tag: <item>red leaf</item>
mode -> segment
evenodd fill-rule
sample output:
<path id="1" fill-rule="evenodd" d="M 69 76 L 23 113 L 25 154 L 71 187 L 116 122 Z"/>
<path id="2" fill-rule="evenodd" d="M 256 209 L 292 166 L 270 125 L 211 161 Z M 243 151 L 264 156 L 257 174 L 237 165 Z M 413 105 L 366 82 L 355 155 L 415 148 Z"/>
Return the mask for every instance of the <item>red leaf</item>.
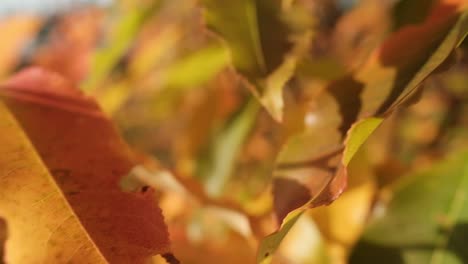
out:
<path id="1" fill-rule="evenodd" d="M 169 251 L 168 232 L 161 211 L 155 203 L 151 192 L 139 193 L 123 193 L 118 186 L 119 179 L 129 172 L 132 167 L 136 165 L 136 158 L 118 134 L 110 120 L 103 115 L 95 101 L 69 86 L 67 82 L 55 74 L 36 68 L 32 68 L 19 73 L 0 87 L 0 94 L 4 97 L 7 105 L 22 127 L 62 191 L 71 207 L 95 244 L 110 263 L 146 263 L 151 256 Z"/>

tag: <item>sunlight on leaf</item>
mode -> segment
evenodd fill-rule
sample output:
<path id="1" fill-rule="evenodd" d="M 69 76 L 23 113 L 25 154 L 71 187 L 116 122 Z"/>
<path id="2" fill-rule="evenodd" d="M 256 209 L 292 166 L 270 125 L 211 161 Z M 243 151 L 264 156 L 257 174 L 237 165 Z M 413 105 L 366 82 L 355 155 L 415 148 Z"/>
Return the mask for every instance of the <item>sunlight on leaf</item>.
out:
<path id="1" fill-rule="evenodd" d="M 12 246 L 19 258 L 17 263 L 30 263 L 30 260 L 19 261 L 23 258 L 42 259 L 46 262 L 52 257 L 66 258 L 87 259 L 85 252 L 91 250 L 97 253 L 91 258 L 100 258 L 110 262 L 122 262 L 143 263 L 153 255 L 169 252 L 168 232 L 161 211 L 155 203 L 151 192 L 137 193 L 123 193 L 118 186 L 118 182 L 137 162 L 136 157 L 118 135 L 116 129 L 100 110 L 95 101 L 73 88 L 58 75 L 36 68 L 30 68 L 19 73 L 0 87 L 0 93 L 7 106 L 23 128 L 26 135 L 37 152 L 35 152 L 17 126 L 6 124 L 5 127 L 16 128 L 15 132 L 2 134 L 3 144 L 13 144 L 7 150 L 13 154 L 1 156 L 8 157 L 1 169 L 10 164 L 18 166 L 8 170 L 1 179 L 8 181 L 12 189 L 3 190 L 25 192 L 22 196 L 14 195 L 12 199 L 23 199 L 8 205 L 11 210 L 26 210 L 28 217 L 15 219 L 15 224 L 7 217 L 8 226 L 19 225 L 21 231 L 11 231 L 10 237 L 20 236 L 15 241 L 21 245 Z M 76 241 L 70 240 L 69 224 L 79 225 L 74 230 L 81 237 Z M 31 165 L 20 163 L 14 155 L 30 155 Z M 19 220 L 28 218 L 37 222 L 38 216 L 44 216 L 44 221 L 36 224 L 24 224 Z M 27 170 L 22 177 L 34 177 L 25 179 L 8 174 L 22 171 Z M 26 226 L 40 230 L 37 237 L 30 239 L 34 231 L 26 230 Z M 37 188 L 18 188 L 23 183 L 28 183 L 32 186 L 45 186 Z M 54 240 L 46 240 L 54 228 L 58 230 L 52 232 Z M 56 204 L 61 208 L 41 209 Z M 62 248 L 71 251 L 56 255 Z M 19 141 L 7 138 L 20 135 Z M 38 173 L 29 173 L 30 167 L 34 169 Z M 81 241 L 92 240 L 83 246 Z M 82 253 L 75 255 L 71 252 L 77 250 Z M 44 210 L 53 214 L 41 214 Z M 32 249 L 39 250 L 29 255 Z M 52 198 L 54 202 L 43 202 Z M 28 247 L 24 243 L 35 243 Z M 44 165 L 39 161 L 39 157 L 43 159 Z M 60 211 L 60 217 L 55 216 Z"/>
<path id="2" fill-rule="evenodd" d="M 370 208 L 372 207 L 374 198 L 377 192 L 377 183 L 374 171 L 369 161 L 369 155 L 366 148 L 359 150 L 355 157 L 350 163 L 348 167 L 349 181 L 347 189 L 338 199 L 328 206 L 319 207 L 309 211 L 308 214 L 312 216 L 326 243 L 325 246 L 332 263 L 346 263 L 349 253 L 350 247 L 356 243 L 360 236 L 367 222 Z"/>
<path id="3" fill-rule="evenodd" d="M 353 262 L 431 263 L 465 263 L 465 195 L 462 189 L 467 183 L 462 163 L 466 158 L 468 123 L 468 40 L 468 0 L 368 0 L 364 1 L 314 0 L 116 0 L 105 7 L 92 5 L 34 18 L 23 12 L 0 20 L 5 42 L 0 45 L 0 78 L 15 76 L 0 86 L 0 129 L 0 166 L 0 227 L 0 263 L 164 263 L 242 263 L 347 263 L 351 254 Z M 451 155 L 446 165 L 433 165 Z"/>
<path id="4" fill-rule="evenodd" d="M 3 104 L 0 101 L 0 125 L 3 131 L 0 141 L 1 146 L 0 173 L 1 186 L 0 215 L 7 221 L 9 233 L 5 249 L 6 253 L 5 260 L 9 263 L 34 263 L 38 261 L 52 263 L 72 261 L 81 262 L 106 263 L 104 256 L 89 238 L 86 231 L 68 204 L 59 187 L 55 182 L 19 125 Z M 20 187 L 26 182 L 35 184 L 28 188 Z"/>
<path id="5" fill-rule="evenodd" d="M 391 35 L 369 59 L 365 66 L 357 74 L 357 80 L 350 75 L 331 83 L 325 88 L 327 92 L 317 98 L 318 110 L 329 115 L 328 121 L 313 126 L 317 131 L 314 136 L 309 136 L 309 148 L 303 148 L 302 142 L 295 135 L 287 142 L 279 156 L 275 176 L 292 181 L 296 181 L 296 191 L 302 184 L 304 191 L 295 193 L 297 197 L 280 194 L 289 192 L 286 186 L 278 188 L 276 194 L 291 200 L 291 204 L 281 209 L 279 215 L 285 215 L 289 211 L 302 205 L 306 197 L 313 198 L 308 193 L 316 193 L 332 181 L 329 177 L 333 178 L 339 165 L 336 159 L 340 157 L 342 151 L 337 151 L 330 153 L 330 149 L 338 149 L 345 144 L 350 143 L 345 149 L 343 160 L 344 165 L 348 164 L 354 154 L 381 121 L 380 117 L 369 119 L 358 125 L 349 133 L 347 142 L 341 142 L 345 134 L 360 117 L 377 116 L 389 113 L 409 99 L 421 82 L 442 63 L 465 36 L 468 31 L 467 14 L 458 14 L 456 7 L 442 5 L 441 9 L 435 9 L 425 22 L 417 26 L 405 27 Z M 403 45 L 410 45 L 413 41 L 409 34 L 418 34 L 425 38 L 434 39 L 423 49 L 419 48 L 408 50 L 405 59 L 400 58 L 403 54 L 395 52 L 396 48 L 402 49 Z M 334 107 L 329 105 L 328 100 L 335 100 Z M 342 135 L 329 137 L 336 134 L 335 129 Z M 341 120 L 335 119 L 336 114 L 340 115 Z M 383 67 L 382 63 L 394 62 Z M 320 136 L 326 131 L 327 137 Z M 435 16 L 441 12 L 443 16 Z M 401 77 L 398 71 L 403 71 Z M 313 185 L 308 178 L 313 179 Z M 320 142 L 317 138 L 324 138 Z M 337 125 L 337 121 L 342 124 Z"/>
<path id="6" fill-rule="evenodd" d="M 345 148 L 343 154 L 343 163 L 346 167 L 362 145 L 376 128 L 380 125 L 383 120 L 382 118 L 368 118 L 363 120 L 359 121 L 352 126 L 348 132 L 347 137 L 345 141 Z"/>
<path id="7" fill-rule="evenodd" d="M 211 79 L 226 66 L 227 66 L 228 58 L 226 49 L 220 45 L 216 44 L 208 46 L 189 55 L 176 62 L 167 69 L 165 80 L 165 84 L 169 87 L 187 87 L 200 85 Z"/>
<path id="8" fill-rule="evenodd" d="M 441 3 L 433 10 L 423 23 L 406 27 L 392 34 L 370 57 L 364 66 L 357 72 L 330 83 L 325 88 L 327 92 L 322 94 L 316 99 L 318 107 L 314 108 L 315 112 L 327 113 L 327 122 L 315 123 L 313 128 L 307 128 L 305 132 L 290 138 L 279 155 L 274 175 L 274 189 L 275 211 L 279 221 L 290 212 L 305 205 L 312 207 L 331 203 L 342 193 L 346 185 L 347 171 L 346 166 L 359 148 L 386 116 L 413 99 L 416 90 L 423 81 L 442 64 L 465 37 L 468 31 L 468 12 L 460 13 L 459 6 Z M 414 35 L 428 41 L 416 47 L 414 41 Z M 354 124 L 362 117 L 368 117 L 360 123 Z M 347 140 L 343 141 L 345 134 L 350 128 Z M 336 102 L 326 104 L 330 99 Z M 304 142 L 308 142 L 308 147 L 304 147 Z M 409 48 L 412 44 L 415 48 Z"/>
<path id="9" fill-rule="evenodd" d="M 258 249 L 257 258 L 257 263 L 262 264 L 270 264 L 273 257 L 273 253 L 277 250 L 280 244 L 284 238 L 304 212 L 304 209 L 299 209 L 292 212 L 286 217 L 285 217 L 281 226 L 279 230 L 272 234 L 266 237 L 262 240 Z"/>
<path id="10" fill-rule="evenodd" d="M 278 249 L 278 253 L 273 258 L 272 263 L 282 263 L 281 259 L 292 260 L 297 263 L 309 263 L 332 264 L 331 259 L 326 249 L 326 242 L 323 238 L 321 232 L 315 222 L 310 215 L 304 214 L 297 221 L 285 237 L 281 245 Z"/>

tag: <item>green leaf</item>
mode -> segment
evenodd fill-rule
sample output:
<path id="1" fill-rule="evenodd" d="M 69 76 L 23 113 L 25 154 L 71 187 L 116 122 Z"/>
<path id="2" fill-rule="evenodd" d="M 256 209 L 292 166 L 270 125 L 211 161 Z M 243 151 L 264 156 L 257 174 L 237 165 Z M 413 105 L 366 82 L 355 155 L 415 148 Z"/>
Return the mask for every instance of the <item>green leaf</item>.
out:
<path id="1" fill-rule="evenodd" d="M 295 210 L 288 215 L 284 220 L 282 225 L 280 229 L 274 233 L 271 234 L 263 239 L 260 244 L 257 255 L 257 263 L 262 264 L 270 264 L 274 253 L 278 248 L 280 244 L 289 231 L 294 225 L 300 217 L 304 212 L 304 210 Z"/>
<path id="2" fill-rule="evenodd" d="M 204 8 L 204 15 L 207 26 L 223 38 L 230 52 L 232 62 L 236 70 L 245 77 L 250 84 L 253 92 L 277 121 L 282 119 L 282 88 L 293 75 L 297 58 L 292 54 L 304 49 L 306 40 L 310 37 L 306 34 L 297 44 L 298 49 L 294 50 L 294 43 L 289 40 L 292 31 L 286 23 L 282 21 L 281 1 L 275 0 L 243 0 L 231 1 L 203 0 Z M 269 76 L 275 72 L 274 82 L 268 80 Z"/>
<path id="3" fill-rule="evenodd" d="M 259 108 L 259 104 L 252 99 L 233 120 L 217 135 L 212 144 L 212 148 L 209 154 L 209 162 L 210 166 L 203 172 L 206 178 L 206 182 L 205 184 L 207 193 L 213 196 L 217 196 L 221 195 L 225 184 L 227 182 L 233 171 L 234 166 L 243 143 L 247 137 L 253 126 L 256 119 Z"/>
<path id="4" fill-rule="evenodd" d="M 280 6 L 278 1 L 255 0 L 244 0 L 224 2 L 220 2 L 216 0 L 203 0 L 205 11 L 204 13 L 207 25 L 212 30 L 222 36 L 231 52 L 232 61 L 237 70 L 249 78 L 253 80 L 267 76 L 282 63 L 283 56 L 289 49 L 291 45 L 287 42 L 288 30 L 285 26 L 279 19 L 279 11 Z"/>
<path id="5" fill-rule="evenodd" d="M 343 163 L 346 167 L 362 145 L 372 133 L 382 122 L 384 118 L 368 118 L 358 122 L 354 124 L 348 132 L 347 140 L 346 138 L 345 143 L 345 149 L 343 153 Z"/>
<path id="6" fill-rule="evenodd" d="M 118 64 L 119 60 L 123 57 L 130 47 L 136 36 L 139 32 L 142 26 L 159 7 L 160 1 L 155 1 L 155 3 L 150 6 L 145 8 L 139 7 L 135 7 L 118 20 L 112 35 L 105 45 L 107 46 L 98 50 L 94 56 L 90 73 L 91 73 L 87 80 L 82 84 L 82 89 L 86 91 L 90 91 L 95 88 L 102 81 L 109 76 L 114 67 Z"/>
<path id="7" fill-rule="evenodd" d="M 213 76 L 222 70 L 228 63 L 228 56 L 225 47 L 217 44 L 212 44 L 205 47 L 190 54 L 171 65 L 165 74 L 167 75 L 164 84 L 172 88 L 193 87 L 204 83 L 213 78 Z"/>
<path id="8" fill-rule="evenodd" d="M 351 263 L 375 263 L 376 259 L 380 263 L 430 263 L 434 264 L 449 263 L 467 263 L 468 259 L 468 239 L 468 153 L 465 152 L 452 157 L 445 161 L 427 170 L 406 177 L 396 189 L 394 197 L 383 216 L 376 216 L 371 222 L 360 241 L 355 248 L 351 258 Z"/>

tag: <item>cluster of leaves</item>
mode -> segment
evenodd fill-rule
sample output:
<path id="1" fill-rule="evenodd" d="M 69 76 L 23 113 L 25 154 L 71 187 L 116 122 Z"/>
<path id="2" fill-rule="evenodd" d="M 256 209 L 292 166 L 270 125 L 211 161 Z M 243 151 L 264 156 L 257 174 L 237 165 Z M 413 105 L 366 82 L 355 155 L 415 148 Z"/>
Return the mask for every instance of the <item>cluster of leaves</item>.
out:
<path id="1" fill-rule="evenodd" d="M 0 256 L 7 263 L 209 263 L 223 259 L 223 263 L 372 263 L 377 259 L 387 263 L 463 263 L 467 261 L 468 182 L 467 153 L 460 150 L 467 145 L 468 82 L 464 39 L 468 31 L 468 2 L 463 0 L 397 1 L 364 0 L 352 7 L 338 5 L 339 1 L 283 0 L 187 0 L 121 1 L 111 9 L 91 7 L 59 14 L 51 18 L 20 16 L 0 21 L 0 30 L 12 33 L 9 41 L 1 44 L 0 89 L 0 239 L 5 245 Z M 421 167 L 431 167 L 414 174 Z"/>

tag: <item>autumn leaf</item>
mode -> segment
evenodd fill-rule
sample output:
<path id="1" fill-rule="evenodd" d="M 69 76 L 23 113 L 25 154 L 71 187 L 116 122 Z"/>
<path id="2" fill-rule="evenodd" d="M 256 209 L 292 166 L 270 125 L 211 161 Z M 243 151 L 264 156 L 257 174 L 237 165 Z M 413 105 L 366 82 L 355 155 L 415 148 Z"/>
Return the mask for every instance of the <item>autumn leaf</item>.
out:
<path id="1" fill-rule="evenodd" d="M 227 53 L 225 48 L 218 43 L 214 43 L 201 50 L 198 50 L 176 62 L 167 70 L 167 75 L 165 85 L 174 88 L 181 87 L 178 89 L 199 85 L 204 83 L 211 79 L 224 68 L 225 68 L 228 63 Z"/>
<path id="2" fill-rule="evenodd" d="M 2 186 L 0 193 L 0 217 L 4 218 L 8 227 L 8 237 L 6 249 L 6 259 L 8 263 L 51 263 L 64 262 L 87 263 L 146 263 L 153 255 L 170 252 L 168 234 L 161 211 L 156 205 L 151 191 L 132 193 L 122 192 L 118 185 L 120 178 L 128 173 L 137 163 L 136 158 L 119 136 L 114 126 L 103 114 L 93 99 L 68 86 L 67 82 L 57 75 L 35 67 L 23 71 L 1 85 L 0 93 L 8 109 L 2 104 L 0 108 L 2 134 L 0 138 L 1 146 L 0 171 Z"/>
<path id="3" fill-rule="evenodd" d="M 372 117 L 374 118 L 368 118 L 361 121 L 355 123 L 350 129 L 348 133 L 348 136 L 345 141 L 346 148 L 344 149 L 343 156 L 343 165 L 347 166 L 356 153 L 365 141 L 382 122 L 384 118 L 378 118 Z"/>
<path id="4" fill-rule="evenodd" d="M 428 262 L 437 263 L 464 262 L 464 196 L 460 188 L 466 185 L 461 164 L 466 157 L 468 125 L 468 40 L 468 0 L 323 1 L 307 0 L 178 0 L 112 1 L 103 5 L 58 2 L 54 9 L 44 0 L 32 19 L 27 6 L 3 0 L 0 4 L 4 42 L 0 48 L 0 114 L 0 178 L 0 263 L 178 263 L 178 258 L 184 263 L 346 263 L 355 246 L 352 262 Z M 429 168 L 445 177 L 443 183 L 427 170 L 413 179 L 418 168 Z M 463 150 L 448 161 L 446 170 L 432 164 Z M 11 81 L 1 82 L 19 72 Z M 426 190 L 438 197 L 426 196 Z"/>
<path id="5" fill-rule="evenodd" d="M 346 166 L 361 145 L 381 121 L 381 117 L 389 115 L 396 109 L 412 101 L 421 83 L 444 62 L 465 37 L 468 31 L 468 23 L 467 12 L 460 12 L 460 5 L 442 2 L 434 7 L 423 23 L 404 27 L 389 36 L 385 42 L 372 54 L 360 70 L 326 86 L 323 93 L 317 97 L 316 107 L 307 114 L 312 121 L 301 134 L 292 136 L 286 144 L 278 157 L 273 181 L 274 189 L 275 212 L 279 223 L 292 211 L 330 204 L 341 194 L 346 186 Z M 417 45 L 413 44 L 416 35 L 422 42 Z M 361 121 L 350 130 L 357 121 Z M 365 119 L 374 116 L 378 118 Z"/>
<path id="6" fill-rule="evenodd" d="M 276 179 L 286 179 L 289 184 L 282 183 L 278 185 L 278 201 L 285 203 L 284 199 L 298 199 L 293 196 L 281 196 L 283 186 L 298 184 L 305 187 L 301 193 L 304 197 L 300 199 L 304 205 L 308 200 L 313 199 L 312 206 L 316 206 L 333 201 L 331 197 L 317 200 L 314 194 L 324 186 L 316 182 L 328 183 L 333 181 L 327 178 L 334 176 L 341 163 L 339 161 L 345 147 L 345 166 L 352 158 L 353 154 L 380 122 L 378 118 L 363 121 L 348 133 L 348 140 L 344 142 L 345 134 L 358 120 L 373 116 L 387 115 L 410 98 L 422 81 L 442 63 L 465 36 L 468 30 L 466 14 L 461 15 L 456 8 L 441 4 L 435 8 L 432 15 L 422 24 L 408 28 L 403 28 L 391 35 L 373 55 L 362 69 L 353 76 L 347 76 L 328 85 L 325 90 L 317 99 L 317 107 L 307 114 L 316 118 L 303 133 L 293 137 L 287 142 L 278 158 L 276 173 Z M 405 61 L 395 49 L 410 45 L 412 39 L 403 37 L 410 33 L 426 39 L 436 39 L 427 43 L 425 48 L 408 49 Z M 280 216 L 285 216 L 290 210 L 282 210 L 277 210 Z M 390 56 L 394 64 L 382 65 Z M 402 78 L 395 74 L 398 70 L 402 70 Z M 307 148 L 303 147 L 302 142 L 308 142 Z M 302 203 L 296 202 L 296 207 Z M 292 183 L 289 179 L 296 179 Z M 361 97 L 367 100 L 361 101 Z"/>
<path id="7" fill-rule="evenodd" d="M 351 247 L 359 238 L 366 223 L 369 211 L 373 204 L 377 189 L 377 179 L 370 161 L 370 154 L 367 148 L 362 148 L 354 155 L 356 156 L 351 163 L 347 166 L 349 183 L 346 190 L 338 199 L 328 206 L 319 207 L 308 211 L 307 213 L 312 216 L 326 243 L 327 251 L 332 259 L 331 263 L 345 263 Z"/>
<path id="8" fill-rule="evenodd" d="M 259 247 L 257 254 L 257 263 L 266 264 L 270 263 L 272 261 L 273 255 L 272 255 L 278 248 L 280 244 L 285 237 L 289 231 L 297 221 L 302 215 L 304 211 L 297 211 L 292 213 L 287 217 L 286 217 L 279 230 L 271 234 L 263 239 Z"/>
<path id="9" fill-rule="evenodd" d="M 50 175 L 19 125 L 2 103 L 0 107 L 0 111 L 2 116 L 1 123 L 4 132 L 1 138 L 2 148 L 1 172 L 2 184 L 1 201 L 1 215 L 6 218 L 9 231 L 5 251 L 5 260 L 9 263 L 33 263 L 38 261 L 53 263 L 71 261 L 81 261 L 89 263 L 105 263 L 105 259 L 89 239 L 77 218 L 66 202 L 58 187 L 50 181 Z M 29 206 L 17 206 L 24 203 Z"/>

